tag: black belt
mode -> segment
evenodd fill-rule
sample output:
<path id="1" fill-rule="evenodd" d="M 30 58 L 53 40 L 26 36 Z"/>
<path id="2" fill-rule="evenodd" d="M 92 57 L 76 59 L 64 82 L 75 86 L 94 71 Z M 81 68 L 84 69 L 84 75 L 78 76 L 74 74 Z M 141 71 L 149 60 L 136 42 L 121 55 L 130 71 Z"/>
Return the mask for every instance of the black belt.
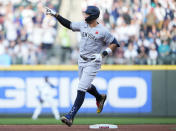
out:
<path id="1" fill-rule="evenodd" d="M 80 55 L 81 58 L 86 61 L 91 61 L 96 59 L 94 58 L 88 58 L 82 55 Z"/>

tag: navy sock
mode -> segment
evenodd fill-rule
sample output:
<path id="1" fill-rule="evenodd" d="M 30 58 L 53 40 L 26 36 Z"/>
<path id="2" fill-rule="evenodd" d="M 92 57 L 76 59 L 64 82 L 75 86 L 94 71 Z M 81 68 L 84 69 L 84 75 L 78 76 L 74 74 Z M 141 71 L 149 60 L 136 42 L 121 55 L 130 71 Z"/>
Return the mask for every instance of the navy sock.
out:
<path id="1" fill-rule="evenodd" d="M 85 92 L 81 91 L 78 90 L 77 92 L 77 96 L 74 104 L 71 110 L 68 114 L 70 117 L 70 119 L 74 119 L 74 115 L 75 116 L 77 112 L 80 108 L 83 103 L 85 96 Z"/>
<path id="2" fill-rule="evenodd" d="M 94 96 L 98 102 L 101 98 L 101 96 L 96 89 L 96 87 L 92 84 L 91 83 L 91 88 L 88 89 L 87 92 Z"/>

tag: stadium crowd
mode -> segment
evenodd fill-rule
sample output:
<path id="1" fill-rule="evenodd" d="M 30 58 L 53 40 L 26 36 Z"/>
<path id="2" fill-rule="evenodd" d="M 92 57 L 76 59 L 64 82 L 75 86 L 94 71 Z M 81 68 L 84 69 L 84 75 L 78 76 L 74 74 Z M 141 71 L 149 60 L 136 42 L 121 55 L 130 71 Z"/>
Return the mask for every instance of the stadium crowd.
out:
<path id="1" fill-rule="evenodd" d="M 103 20 L 106 25 L 111 28 L 112 31 L 121 44 L 121 46 L 118 50 L 113 58 L 115 58 L 115 62 L 112 62 L 112 64 L 153 64 L 151 65 L 160 64 L 176 64 L 176 0 L 162 0 L 146 1 L 145 3 L 139 0 L 132 0 L 131 3 L 125 5 L 123 1 L 115 0 L 114 1 L 113 5 L 110 11 L 106 10 L 103 17 Z"/>
<path id="2" fill-rule="evenodd" d="M 49 17 L 45 17 L 44 11 L 43 10 L 43 6 L 44 4 L 51 8 L 53 8 L 57 11 L 58 4 L 55 0 L 45 1 L 45 3 L 43 3 L 37 0 L 1 0 L 0 3 L 0 65 L 23 64 L 48 64 L 50 63 L 46 63 L 46 59 L 51 55 L 47 55 L 51 52 L 48 51 L 51 50 L 54 43 L 55 43 L 55 39 L 57 34 L 56 26 L 56 21 Z"/>
<path id="3" fill-rule="evenodd" d="M 101 23 L 105 25 L 114 35 L 122 46 L 115 52 L 113 56 L 108 57 L 104 62 L 106 64 L 147 64 L 151 65 L 162 64 L 176 64 L 176 0 L 111 0 L 112 2 L 111 6 L 103 8 L 102 3 L 105 3 L 109 0 L 103 0 L 96 4 L 101 10 L 102 15 L 100 19 Z M 53 18 L 45 16 L 42 10 L 42 4 L 36 4 L 37 0 L 10 0 L 5 0 L 0 0 L 0 65 L 23 64 L 77 64 L 78 48 L 72 47 L 68 38 L 66 31 L 64 31 L 59 35 L 64 38 L 61 44 L 56 44 L 57 28 L 57 22 Z M 58 10 L 58 3 L 54 0 L 44 3 L 51 8 Z"/>

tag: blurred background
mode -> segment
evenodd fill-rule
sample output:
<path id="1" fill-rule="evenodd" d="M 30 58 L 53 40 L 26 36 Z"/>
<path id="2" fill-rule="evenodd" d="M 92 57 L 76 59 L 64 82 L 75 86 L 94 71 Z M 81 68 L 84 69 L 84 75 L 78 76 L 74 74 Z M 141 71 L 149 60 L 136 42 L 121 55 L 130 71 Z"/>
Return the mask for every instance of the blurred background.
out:
<path id="1" fill-rule="evenodd" d="M 45 10 L 44 6 L 54 9 L 64 17 L 74 22 L 83 21 L 82 11 L 86 9 L 87 5 L 95 5 L 99 7 L 102 12 L 98 21 L 106 27 L 116 38 L 119 42 L 120 46 L 113 55 L 104 59 L 103 64 L 105 64 L 93 82 L 97 88 L 101 93 L 106 93 L 108 97 L 103 112 L 101 116 L 107 116 L 112 117 L 116 116 L 153 117 L 176 117 L 176 83 L 175 79 L 176 75 L 176 0 L 0 0 L 0 116 L 27 116 L 31 119 L 36 119 L 41 116 L 53 113 L 55 119 L 59 119 L 59 114 L 63 114 L 69 111 L 74 102 L 78 84 L 77 61 L 79 54 L 79 48 L 80 34 L 66 29 L 58 23 L 56 19 L 50 16 L 44 14 Z M 86 93 L 86 98 L 83 105 L 78 114 L 78 115 L 89 116 L 91 115 L 96 116 L 96 103 L 94 98 Z M 0 125 L 3 120 L 0 119 Z"/>
<path id="2" fill-rule="evenodd" d="M 104 62 L 106 64 L 132 64 L 149 65 L 176 64 L 176 0 L 73 0 L 41 0 L 43 1 L 35 0 L 1 0 L 0 3 L 0 65 L 11 65 L 16 64 L 29 65 L 46 64 L 50 65 L 67 64 L 77 64 L 79 42 L 80 38 L 80 34 L 69 31 L 61 26 L 53 17 L 45 16 L 43 7 L 47 6 L 59 12 L 63 16 L 72 21 L 83 21 L 82 14 L 81 12 L 86 9 L 86 5 L 95 5 L 99 7 L 101 11 L 101 15 L 99 19 L 99 22 L 106 26 L 117 39 L 121 46 L 114 54 L 113 56 L 107 58 Z"/>

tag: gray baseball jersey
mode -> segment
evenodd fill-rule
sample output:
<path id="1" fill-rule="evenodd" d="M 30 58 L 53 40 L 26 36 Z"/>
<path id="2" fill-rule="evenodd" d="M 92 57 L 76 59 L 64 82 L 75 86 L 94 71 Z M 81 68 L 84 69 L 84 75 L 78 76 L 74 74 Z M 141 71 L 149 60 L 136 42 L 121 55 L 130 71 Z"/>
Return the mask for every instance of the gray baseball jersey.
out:
<path id="1" fill-rule="evenodd" d="M 78 90 L 80 90 L 86 92 L 89 87 L 90 87 L 92 82 L 95 77 L 101 66 L 101 62 L 87 61 L 80 57 L 81 56 L 83 56 L 87 58 L 91 58 L 95 57 L 92 55 L 95 54 L 101 53 L 101 50 L 113 41 L 114 37 L 100 24 L 99 24 L 95 27 L 91 28 L 86 22 L 72 22 L 71 25 L 71 29 L 74 31 L 79 31 L 81 32 L 80 51 L 80 55 L 78 60 L 79 70 L 79 81 Z"/>
<path id="2" fill-rule="evenodd" d="M 95 27 L 91 28 L 86 22 L 73 22 L 72 21 L 71 26 L 72 31 L 79 31 L 81 33 L 80 48 L 80 55 L 81 55 L 87 58 L 92 58 L 94 57 L 93 54 L 97 54 L 100 53 L 103 48 L 103 47 L 107 46 L 114 40 L 114 36 L 110 34 L 110 33 L 107 29 L 102 26 L 104 25 L 99 24 Z M 94 63 L 90 61 L 86 61 L 80 57 L 79 57 L 78 61 L 78 65 L 81 66 L 86 66 L 94 64 L 102 64 L 100 63 Z"/>

